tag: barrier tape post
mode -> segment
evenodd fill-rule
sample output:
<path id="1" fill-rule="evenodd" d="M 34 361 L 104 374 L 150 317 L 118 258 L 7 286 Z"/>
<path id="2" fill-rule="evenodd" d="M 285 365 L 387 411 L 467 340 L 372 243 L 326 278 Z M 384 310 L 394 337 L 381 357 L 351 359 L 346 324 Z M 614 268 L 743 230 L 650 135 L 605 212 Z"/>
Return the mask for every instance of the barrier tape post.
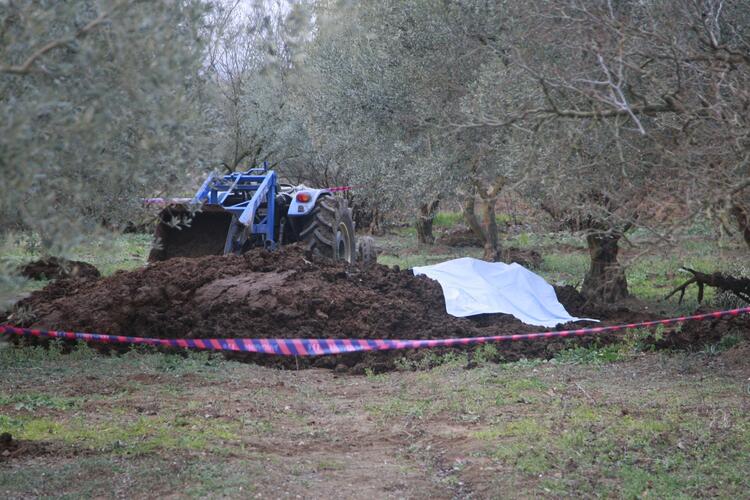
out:
<path id="1" fill-rule="evenodd" d="M 639 328 L 647 328 L 662 325 L 671 325 L 688 321 L 728 318 L 750 313 L 750 307 L 657 320 L 617 325 L 556 331 L 477 337 L 422 340 L 360 339 L 256 339 L 228 338 L 188 339 L 165 339 L 108 335 L 104 334 L 20 328 L 9 325 L 0 325 L 0 334 L 7 334 L 45 338 L 123 344 L 132 344 L 220 351 L 234 351 L 286 356 L 318 356 L 373 351 L 462 346 L 501 342 L 583 336 L 610 333 Z"/>

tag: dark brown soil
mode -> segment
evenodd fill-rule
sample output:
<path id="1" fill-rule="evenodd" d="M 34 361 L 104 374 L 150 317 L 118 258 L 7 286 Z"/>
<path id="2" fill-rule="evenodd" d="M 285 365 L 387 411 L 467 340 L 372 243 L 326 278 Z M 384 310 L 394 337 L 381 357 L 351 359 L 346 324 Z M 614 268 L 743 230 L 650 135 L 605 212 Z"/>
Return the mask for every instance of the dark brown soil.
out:
<path id="1" fill-rule="evenodd" d="M 100 273 L 96 267 L 88 263 L 80 261 L 71 261 L 59 259 L 55 257 L 43 259 L 29 263 L 21 268 L 20 274 L 25 277 L 36 280 L 47 279 L 74 278 L 96 278 L 100 277 Z"/>
<path id="2" fill-rule="evenodd" d="M 193 259 L 177 258 L 151 264 L 144 268 L 128 272 L 123 271 L 99 280 L 73 279 L 56 281 L 17 304 L 24 315 L 9 316 L 8 322 L 31 327 L 167 338 L 249 337 L 296 338 L 382 338 L 415 339 L 482 336 L 537 331 L 541 328 L 526 325 L 509 315 L 499 314 L 457 319 L 446 313 L 442 292 L 438 283 L 425 277 L 415 277 L 410 271 L 378 265 L 363 269 L 309 257 L 296 245 L 273 253 L 258 249 L 241 256 L 212 256 Z M 388 369 L 402 352 L 291 360 L 259 355 L 238 355 L 247 359 L 288 366 L 320 366 L 363 369 Z M 574 287 L 557 288 L 559 299 L 571 314 L 605 319 L 607 323 L 641 321 L 654 315 L 625 309 L 589 308 Z M 534 356 L 548 357 L 567 344 L 559 341 L 516 342 L 503 345 L 498 356 L 505 361 Z M 582 338 L 575 341 L 585 344 L 594 340 Z"/>
<path id="3" fill-rule="evenodd" d="M 479 334 L 471 321 L 453 318 L 445 314 L 441 290 L 437 283 L 411 273 L 378 266 L 365 270 L 307 258 L 300 248 L 291 247 L 275 253 L 256 250 L 242 256 L 222 256 L 191 259 L 178 258 L 156 263 L 132 272 L 120 272 L 96 282 L 78 280 L 52 284 L 18 304 L 34 314 L 27 326 L 161 337 L 280 337 L 421 338 Z"/>
<path id="4" fill-rule="evenodd" d="M 436 243 L 440 245 L 444 245 L 454 247 L 483 247 L 484 243 L 472 230 L 464 227 L 464 228 L 455 229 L 447 232 L 437 238 Z"/>
<path id="5" fill-rule="evenodd" d="M 542 255 L 537 251 L 529 249 L 521 249 L 513 247 L 501 249 L 500 256 L 500 261 L 507 263 L 517 263 L 529 269 L 535 269 L 540 267 L 543 261 Z"/>
<path id="6" fill-rule="evenodd" d="M 42 454 L 46 451 L 43 443 L 16 440 L 10 433 L 5 432 L 0 434 L 0 463 L 21 457 L 35 456 Z"/>
<path id="7" fill-rule="evenodd" d="M 717 344 L 725 337 L 730 335 L 737 337 L 740 341 L 750 342 L 750 315 L 745 314 L 730 320 L 714 320 L 687 322 L 670 335 L 654 342 L 657 347 L 677 348 L 682 349 L 699 350 L 708 345 Z M 697 310 L 695 314 L 711 312 L 712 308 L 704 305 Z M 746 358 L 746 364 L 750 367 L 750 360 Z"/>

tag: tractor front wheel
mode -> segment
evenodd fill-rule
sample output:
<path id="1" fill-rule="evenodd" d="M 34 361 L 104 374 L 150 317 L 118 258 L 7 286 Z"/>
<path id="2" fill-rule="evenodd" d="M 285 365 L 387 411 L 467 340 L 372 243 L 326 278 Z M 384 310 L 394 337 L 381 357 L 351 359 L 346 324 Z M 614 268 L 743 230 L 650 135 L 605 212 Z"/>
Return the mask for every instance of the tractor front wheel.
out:
<path id="1" fill-rule="evenodd" d="M 307 226 L 301 233 L 301 238 L 305 243 L 308 250 L 314 254 L 335 260 L 341 260 L 351 264 L 355 263 L 356 253 L 354 227 L 352 212 L 345 199 L 332 196 L 321 196 L 317 201 Z"/>

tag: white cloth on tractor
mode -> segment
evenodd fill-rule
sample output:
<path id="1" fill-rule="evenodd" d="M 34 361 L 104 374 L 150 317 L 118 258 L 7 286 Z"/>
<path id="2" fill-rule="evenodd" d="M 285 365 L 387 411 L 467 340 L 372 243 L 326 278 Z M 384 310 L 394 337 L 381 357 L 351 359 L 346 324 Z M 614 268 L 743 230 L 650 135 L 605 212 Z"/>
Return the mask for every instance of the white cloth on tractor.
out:
<path id="1" fill-rule="evenodd" d="M 445 300 L 447 313 L 459 317 L 463 317 L 486 313 L 503 313 L 510 314 L 526 324 L 553 327 L 558 324 L 573 321 L 598 321 L 593 319 L 572 317 L 558 300 L 554 288 L 541 277 L 518 264 L 492 263 L 472 258 L 460 258 L 433 265 L 413 267 L 414 275 L 424 275 L 439 282 L 442 288 Z"/>

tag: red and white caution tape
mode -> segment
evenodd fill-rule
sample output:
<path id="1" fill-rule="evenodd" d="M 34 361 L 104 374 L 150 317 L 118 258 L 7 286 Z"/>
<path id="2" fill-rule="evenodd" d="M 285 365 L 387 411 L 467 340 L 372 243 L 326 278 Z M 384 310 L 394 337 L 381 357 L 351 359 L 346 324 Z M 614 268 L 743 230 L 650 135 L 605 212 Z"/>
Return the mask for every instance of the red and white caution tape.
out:
<path id="1" fill-rule="evenodd" d="M 220 351 L 235 351 L 287 356 L 316 356 L 373 351 L 380 351 L 437 347 L 453 347 L 512 341 L 584 336 L 619 332 L 625 330 L 675 324 L 691 321 L 728 318 L 750 313 L 750 307 L 741 308 L 673 318 L 626 324 L 568 330 L 479 337 L 419 340 L 361 339 L 277 339 L 257 338 L 251 339 L 231 338 L 183 339 L 164 339 L 108 335 L 102 334 L 21 328 L 0 324 L 0 333 L 34 337 L 118 344 L 135 344 Z"/>

